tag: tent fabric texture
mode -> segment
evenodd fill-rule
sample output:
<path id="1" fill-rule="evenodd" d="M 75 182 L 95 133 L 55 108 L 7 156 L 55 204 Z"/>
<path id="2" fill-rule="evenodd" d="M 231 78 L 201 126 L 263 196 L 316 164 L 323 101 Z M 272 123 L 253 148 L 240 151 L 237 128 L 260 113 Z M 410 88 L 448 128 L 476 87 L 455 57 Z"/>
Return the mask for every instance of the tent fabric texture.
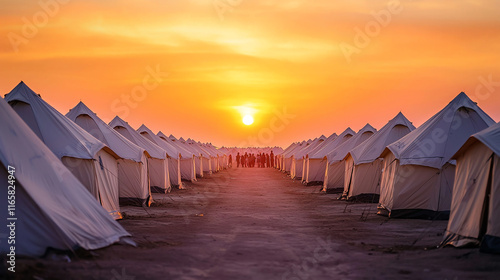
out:
<path id="1" fill-rule="evenodd" d="M 14 189 L 3 183 L 0 195 L 0 200 L 8 202 L 8 190 L 15 192 L 15 208 L 11 208 L 15 216 L 8 215 L 7 204 L 4 211 L 0 211 L 0 219 L 6 221 L 10 218 L 15 217 L 16 235 L 16 255 L 35 257 L 41 256 L 47 253 L 49 249 L 64 250 L 75 250 L 79 248 L 90 250 L 102 248 L 117 242 L 122 242 L 134 245 L 129 233 L 120 226 L 95 199 L 82 184 L 63 164 L 60 160 L 39 138 L 2 98 L 0 98 L 0 181 L 5 182 L 15 179 Z M 0 254 L 8 254 L 10 245 L 6 242 L 0 242 Z M 0 229 L 0 234 L 7 236 L 8 227 L 4 226 Z"/>
<path id="2" fill-rule="evenodd" d="M 86 187 L 109 213 L 116 219 L 120 219 L 118 177 L 118 168 L 116 160 L 120 157 L 107 146 L 51 106 L 25 84 L 21 82 L 4 98 L 34 132 L 64 164 Z"/>
<path id="3" fill-rule="evenodd" d="M 76 106 L 67 113 L 66 116 L 113 150 L 120 157 L 117 161 L 118 165 L 118 175 L 119 199 L 122 204 L 139 204 L 137 205 L 147 204 L 150 197 L 150 193 L 147 166 L 147 154 L 146 150 L 134 144 L 115 130 L 110 127 L 82 102 L 79 102 Z"/>
<path id="4" fill-rule="evenodd" d="M 344 188 L 344 180 L 346 165 L 345 157 L 351 150 L 359 145 L 371 137 L 376 131 L 370 124 L 366 124 L 360 131 L 350 138 L 335 148 L 330 152 L 326 156 L 328 161 L 325 170 L 325 177 L 323 187 L 323 191 L 328 192 L 336 192 L 334 193 L 342 192 Z"/>
<path id="5" fill-rule="evenodd" d="M 500 126 L 500 122 L 486 129 L 471 136 L 454 157 L 457 163 L 449 223 L 441 246 L 451 245 L 456 247 L 479 246 L 482 252 L 500 254 Z"/>
<path id="6" fill-rule="evenodd" d="M 382 154 L 384 164 L 380 189 L 379 214 L 394 217 L 417 218 L 447 218 L 450 210 L 455 170 L 455 163 L 451 158 L 470 136 L 486 128 L 495 123 L 492 119 L 473 102 L 463 91 L 443 109 L 419 127 L 397 141 L 389 145 Z"/>
<path id="7" fill-rule="evenodd" d="M 367 140 L 353 149 L 345 156 L 344 160 L 346 161 L 345 172 L 344 189 L 342 199 L 352 199 L 356 197 L 360 198 L 362 196 L 372 202 L 378 202 L 378 197 L 380 193 L 380 180 L 382 172 L 382 160 L 379 156 L 387 146 L 396 141 L 415 129 L 412 123 L 400 112 L 383 127 Z"/>
<path id="8" fill-rule="evenodd" d="M 113 128 L 130 141 L 148 152 L 149 156 L 147 160 L 150 188 L 153 191 L 164 193 L 168 192 L 171 188 L 168 169 L 167 153 L 164 149 L 149 141 L 141 135 L 126 122 L 117 116 L 108 125 Z"/>

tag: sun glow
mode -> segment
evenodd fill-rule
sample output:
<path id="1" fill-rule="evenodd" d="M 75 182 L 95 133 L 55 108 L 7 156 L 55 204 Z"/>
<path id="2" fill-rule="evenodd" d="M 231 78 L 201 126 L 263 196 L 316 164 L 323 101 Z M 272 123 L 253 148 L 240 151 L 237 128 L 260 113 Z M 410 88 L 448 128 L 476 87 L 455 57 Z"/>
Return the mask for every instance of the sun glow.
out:
<path id="1" fill-rule="evenodd" d="M 254 122 L 254 118 L 250 115 L 245 115 L 242 120 L 244 124 L 248 126 L 253 124 Z"/>

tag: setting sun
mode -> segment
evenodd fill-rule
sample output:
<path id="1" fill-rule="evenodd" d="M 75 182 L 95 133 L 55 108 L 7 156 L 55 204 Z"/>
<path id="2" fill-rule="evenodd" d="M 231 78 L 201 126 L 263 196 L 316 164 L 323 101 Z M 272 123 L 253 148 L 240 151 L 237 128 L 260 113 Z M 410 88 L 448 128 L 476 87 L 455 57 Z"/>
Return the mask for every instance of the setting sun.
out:
<path id="1" fill-rule="evenodd" d="M 244 119 L 242 120 L 244 124 L 248 126 L 253 124 L 254 122 L 254 120 L 252 116 L 250 115 L 246 115 L 242 118 Z"/>

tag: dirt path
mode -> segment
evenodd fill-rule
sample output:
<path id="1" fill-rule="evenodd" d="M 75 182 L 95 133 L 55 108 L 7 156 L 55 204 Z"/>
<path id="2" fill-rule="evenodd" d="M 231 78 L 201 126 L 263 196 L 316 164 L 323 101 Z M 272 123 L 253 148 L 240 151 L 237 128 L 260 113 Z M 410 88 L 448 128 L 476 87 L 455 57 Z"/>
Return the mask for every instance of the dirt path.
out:
<path id="1" fill-rule="evenodd" d="M 126 218 L 120 222 L 133 236 L 139 247 L 117 245 L 74 258 L 71 263 L 51 260 L 23 260 L 18 277 L 35 276 L 41 279 L 277 279 L 496 279 L 500 272 L 499 257 L 479 253 L 477 249 L 435 249 L 441 240 L 447 222 L 440 221 L 404 220 L 391 220 L 375 215 L 376 204 L 348 204 L 335 200 L 336 196 L 319 194 L 319 187 L 305 187 L 275 169 L 229 169 L 188 184 L 188 190 L 175 190 L 169 195 L 155 194 L 156 206 L 148 209 L 133 207 L 123 207 Z"/>

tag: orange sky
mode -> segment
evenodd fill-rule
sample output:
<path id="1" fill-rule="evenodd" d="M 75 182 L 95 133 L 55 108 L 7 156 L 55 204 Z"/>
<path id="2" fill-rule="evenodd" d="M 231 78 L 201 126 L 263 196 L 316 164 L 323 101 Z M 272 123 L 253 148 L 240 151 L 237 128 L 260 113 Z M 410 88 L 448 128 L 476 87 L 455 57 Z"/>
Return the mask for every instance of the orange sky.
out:
<path id="1" fill-rule="evenodd" d="M 107 123 L 117 114 L 137 129 L 143 122 L 152 130 L 212 143 L 217 146 L 276 145 L 287 146 L 292 142 L 343 131 L 348 126 L 357 131 L 368 122 L 378 129 L 401 110 L 417 127 L 443 107 L 463 90 L 498 122 L 500 117 L 500 3 L 493 1 L 436 1 L 416 0 L 362 1 L 236 0 L 144 1 L 42 0 L 43 7 L 36 1 L 3 1 L 0 15 L 0 93 L 7 94 L 21 79 L 63 114 L 82 100 Z M 255 125 L 243 126 L 241 112 L 249 109 L 254 114 Z M 232 3 L 232 9 L 221 10 L 225 3 Z"/>

